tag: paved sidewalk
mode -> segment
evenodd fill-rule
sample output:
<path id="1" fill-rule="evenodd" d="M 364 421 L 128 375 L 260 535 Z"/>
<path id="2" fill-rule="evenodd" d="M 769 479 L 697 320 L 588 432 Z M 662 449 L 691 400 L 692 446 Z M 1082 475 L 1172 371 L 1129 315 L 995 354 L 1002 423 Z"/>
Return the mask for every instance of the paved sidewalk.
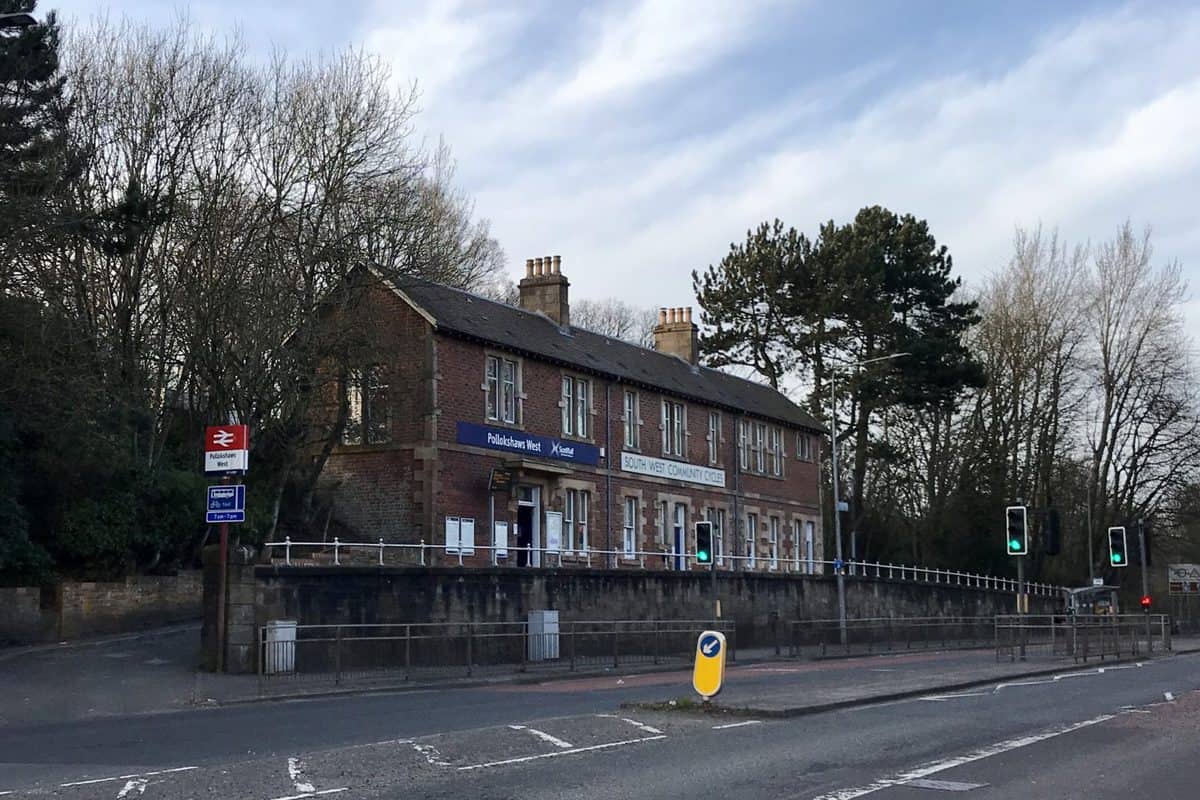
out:
<path id="1" fill-rule="evenodd" d="M 983 650 L 851 657 L 834 661 L 779 661 L 751 665 L 728 673 L 724 689 L 713 703 L 715 711 L 770 717 L 796 716 L 850 706 L 944 692 L 953 692 L 987 684 L 1073 672 L 1083 672 L 1141 661 L 1200 652 L 1200 637 L 1176 638 L 1172 652 L 1133 657 L 1093 659 L 1079 663 L 1064 658 L 1032 657 L 1026 661 L 996 661 L 994 649 Z"/>

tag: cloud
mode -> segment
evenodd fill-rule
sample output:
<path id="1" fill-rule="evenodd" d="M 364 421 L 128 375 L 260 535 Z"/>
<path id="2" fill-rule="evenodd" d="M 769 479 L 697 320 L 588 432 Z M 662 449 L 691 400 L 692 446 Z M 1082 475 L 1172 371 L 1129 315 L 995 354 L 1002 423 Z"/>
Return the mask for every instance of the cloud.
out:
<path id="1" fill-rule="evenodd" d="M 1200 15 L 1193 13 L 1140 14 L 1119 11 L 1048 31 L 989 72 L 967 68 L 894 81 L 852 116 L 837 117 L 839 94 L 870 83 L 878 70 L 847 64 L 843 79 L 797 85 L 792 93 L 674 138 L 655 135 L 679 122 L 636 105 L 661 98 L 663 80 L 682 93 L 713 79 L 712 64 L 687 62 L 685 71 L 661 65 L 656 54 L 639 56 L 635 39 L 619 48 L 603 36 L 552 96 L 585 98 L 614 116 L 606 119 L 578 111 L 578 119 L 596 126 L 590 136 L 571 123 L 541 129 L 536 159 L 518 142 L 490 141 L 487 178 L 471 188 L 516 265 L 527 255 L 561 251 L 575 290 L 588 296 L 614 295 L 642 305 L 683 304 L 690 298 L 690 270 L 715 262 L 748 227 L 777 216 L 811 233 L 825 218 L 848 219 L 860 206 L 879 203 L 929 219 L 936 236 L 951 247 L 960 271 L 973 281 L 1008 260 L 1013 226 L 1046 223 L 1074 242 L 1110 236 L 1125 219 L 1154 225 L 1160 255 L 1183 260 L 1196 285 L 1200 256 L 1194 220 L 1181 210 L 1192 207 L 1200 167 L 1200 104 Z M 618 63 L 622 56 L 651 65 L 645 82 L 626 69 L 604 79 L 593 65 Z M 519 90 L 507 95 L 513 117 L 536 116 Z M 605 30 L 634 30 L 637 10 L 623 21 L 609 21 Z M 762 30 L 746 29 L 740 47 L 753 49 Z M 495 166 L 507 149 L 513 156 L 506 171 Z M 625 104 L 612 111 L 611 96 L 623 91 Z M 469 175 L 471 153 L 455 147 Z M 548 76 L 536 79 L 544 100 Z M 713 104 L 737 100 L 714 93 Z"/>

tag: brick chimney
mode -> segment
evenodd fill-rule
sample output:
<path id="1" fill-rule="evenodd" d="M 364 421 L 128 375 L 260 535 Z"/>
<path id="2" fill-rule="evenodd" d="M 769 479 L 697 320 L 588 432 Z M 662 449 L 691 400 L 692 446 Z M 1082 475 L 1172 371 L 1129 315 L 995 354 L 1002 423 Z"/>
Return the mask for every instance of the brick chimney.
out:
<path id="1" fill-rule="evenodd" d="M 698 364 L 698 328 L 692 321 L 692 307 L 685 308 L 660 308 L 657 325 L 653 329 L 654 349 L 660 352 L 675 355 L 692 365 Z"/>
<path id="2" fill-rule="evenodd" d="M 562 327 L 569 327 L 568 281 L 561 273 L 561 256 L 556 255 L 526 260 L 526 275 L 519 283 L 519 306 L 524 309 L 543 313 Z"/>

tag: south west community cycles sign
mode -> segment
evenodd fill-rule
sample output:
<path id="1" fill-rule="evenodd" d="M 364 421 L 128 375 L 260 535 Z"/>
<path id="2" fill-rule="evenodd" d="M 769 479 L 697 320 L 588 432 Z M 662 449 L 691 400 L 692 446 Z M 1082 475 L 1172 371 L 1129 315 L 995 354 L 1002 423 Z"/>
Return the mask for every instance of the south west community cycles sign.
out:
<path id="1" fill-rule="evenodd" d="M 621 452 L 621 470 L 628 472 L 723 488 L 726 480 L 724 470 L 627 452 Z"/>
<path id="2" fill-rule="evenodd" d="M 600 449 L 593 445 L 500 428 L 496 428 L 459 421 L 457 425 L 457 443 L 511 452 L 533 457 L 548 458 L 594 466 L 599 463 Z"/>

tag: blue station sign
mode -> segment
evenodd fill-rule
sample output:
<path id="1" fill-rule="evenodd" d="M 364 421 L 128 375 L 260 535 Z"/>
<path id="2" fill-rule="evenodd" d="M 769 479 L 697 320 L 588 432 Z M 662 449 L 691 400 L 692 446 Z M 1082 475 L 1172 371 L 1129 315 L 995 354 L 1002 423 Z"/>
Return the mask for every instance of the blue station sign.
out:
<path id="1" fill-rule="evenodd" d="M 594 445 L 549 437 L 509 429 L 492 427 L 459 421 L 457 425 L 457 442 L 462 444 L 515 453 L 532 457 L 547 458 L 594 466 L 598 464 L 601 450 Z"/>
<path id="2" fill-rule="evenodd" d="M 208 487 L 206 518 L 206 523 L 210 524 L 223 522 L 240 523 L 245 522 L 245 485 L 221 485 Z"/>

